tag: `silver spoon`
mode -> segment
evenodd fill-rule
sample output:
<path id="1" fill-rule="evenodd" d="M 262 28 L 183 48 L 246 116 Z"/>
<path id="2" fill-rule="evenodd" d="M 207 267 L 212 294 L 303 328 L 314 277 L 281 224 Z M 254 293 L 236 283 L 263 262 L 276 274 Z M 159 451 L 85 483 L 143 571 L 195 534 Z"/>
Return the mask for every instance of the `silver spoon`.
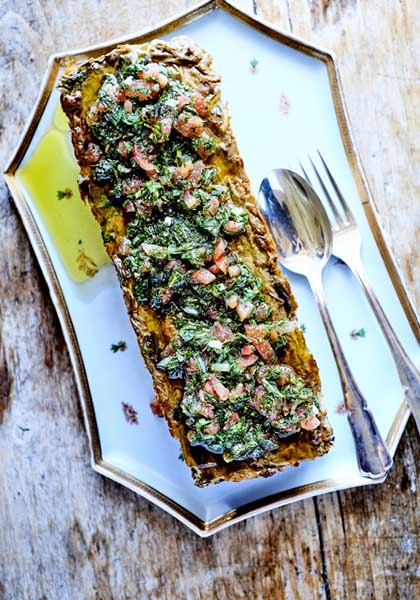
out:
<path id="1" fill-rule="evenodd" d="M 331 224 L 318 196 L 302 177 L 292 171 L 285 169 L 275 169 L 264 178 L 261 184 L 258 197 L 258 203 L 273 236 L 283 265 L 291 271 L 305 276 L 308 280 L 322 316 L 339 372 L 349 422 L 353 436 L 360 472 L 364 476 L 374 479 L 383 478 L 392 465 L 392 459 L 378 429 L 373 416 L 351 372 L 330 316 L 325 300 L 322 279 L 322 272 L 331 255 L 332 245 L 332 235 Z"/>

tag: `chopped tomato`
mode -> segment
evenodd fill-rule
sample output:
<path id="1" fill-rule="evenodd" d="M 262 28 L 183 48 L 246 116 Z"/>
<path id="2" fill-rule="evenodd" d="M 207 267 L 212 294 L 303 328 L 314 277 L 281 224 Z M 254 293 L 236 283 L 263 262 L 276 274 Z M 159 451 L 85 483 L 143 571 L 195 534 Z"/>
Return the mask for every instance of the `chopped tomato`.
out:
<path id="1" fill-rule="evenodd" d="M 238 422 L 239 422 L 240 418 L 238 413 L 234 411 L 231 415 L 227 420 L 224 427 L 224 430 L 227 431 L 232 427 L 232 425 Z"/>
<path id="2" fill-rule="evenodd" d="M 262 327 L 258 325 L 250 325 L 246 324 L 244 328 L 245 330 L 245 334 L 253 340 L 257 341 L 262 341 L 264 338 L 264 333 L 265 333 Z"/>
<path id="3" fill-rule="evenodd" d="M 143 169 L 144 169 L 148 176 L 153 180 L 156 176 L 156 168 L 154 164 L 151 160 L 152 157 L 147 155 L 140 150 L 136 143 L 133 147 L 133 157 L 135 162 Z"/>
<path id="4" fill-rule="evenodd" d="M 164 304 L 167 304 L 172 299 L 173 293 L 173 289 L 171 288 L 166 288 L 162 294 L 161 295 L 161 299 Z"/>
<path id="5" fill-rule="evenodd" d="M 120 141 L 118 144 L 118 150 L 120 153 L 124 158 L 128 158 L 129 154 L 127 147 L 123 141 Z"/>
<path id="6" fill-rule="evenodd" d="M 300 422 L 300 426 L 304 429 L 309 431 L 313 430 L 319 426 L 320 422 L 320 421 L 316 416 L 312 414 L 307 417 Z"/>
<path id="7" fill-rule="evenodd" d="M 220 323 L 220 322 L 216 321 L 212 327 L 212 333 L 218 340 L 223 342 L 226 341 L 232 341 L 235 339 L 235 335 L 229 326 Z"/>
<path id="8" fill-rule="evenodd" d="M 253 345 L 249 344 L 245 345 L 244 345 L 241 350 L 241 355 L 244 356 L 249 356 L 254 353 L 255 348 L 254 347 Z"/>
<path id="9" fill-rule="evenodd" d="M 211 423 L 206 427 L 205 427 L 203 431 L 208 435 L 215 435 L 220 430 L 220 426 L 218 422 L 216 421 L 214 421 Z"/>
<path id="10" fill-rule="evenodd" d="M 242 300 L 237 304 L 236 309 L 237 313 L 241 322 L 248 318 L 251 314 L 254 308 L 254 306 L 251 302 L 247 301 L 242 301 Z"/>
<path id="11" fill-rule="evenodd" d="M 230 262 L 230 261 L 227 257 L 223 256 L 223 257 L 215 261 L 215 263 L 220 270 L 221 271 L 225 274 L 227 273 Z"/>
<path id="12" fill-rule="evenodd" d="M 264 340 L 260 342 L 254 342 L 254 344 L 258 352 L 265 362 L 270 362 L 275 358 L 275 354 L 274 350 L 271 345 L 267 340 Z"/>
<path id="13" fill-rule="evenodd" d="M 168 139 L 170 134 L 172 130 L 173 121 L 171 117 L 169 116 L 165 116 L 160 119 L 161 127 L 161 129 L 164 139 L 163 141 Z"/>
<path id="14" fill-rule="evenodd" d="M 228 268 L 228 273 L 230 277 L 235 278 L 239 276 L 241 272 L 241 270 L 239 266 L 237 265 L 233 265 Z"/>
<path id="15" fill-rule="evenodd" d="M 228 220 L 223 227 L 223 228 L 226 232 L 230 234 L 234 234 L 238 233 L 243 230 L 243 225 L 233 220 Z"/>
<path id="16" fill-rule="evenodd" d="M 223 238 L 219 238 L 216 243 L 214 252 L 213 257 L 215 261 L 219 260 L 224 254 L 226 248 L 228 244 L 227 243 Z"/>
<path id="17" fill-rule="evenodd" d="M 229 308 L 235 309 L 237 307 L 239 299 L 237 295 L 233 294 L 235 295 L 233 295 L 229 297 L 225 300 L 226 304 Z"/>
<path id="18" fill-rule="evenodd" d="M 127 98 L 136 98 L 140 101 L 151 99 L 156 97 L 158 93 L 158 90 L 156 90 L 151 82 L 145 81 L 141 79 L 134 79 L 128 84 L 128 88 L 121 92 L 120 99 L 124 100 Z"/>
<path id="19" fill-rule="evenodd" d="M 210 418 L 209 419 L 213 418 L 214 414 L 214 409 L 212 405 L 208 403 L 201 404 L 200 402 L 200 410 L 199 414 L 200 414 L 206 418 Z"/>
<path id="20" fill-rule="evenodd" d="M 162 90 L 168 85 L 168 79 L 164 73 L 162 72 L 161 68 L 158 64 L 154 63 L 150 63 L 145 70 L 138 73 L 138 77 L 147 81 L 156 81 L 159 85 Z"/>
<path id="21" fill-rule="evenodd" d="M 210 380 L 206 380 L 206 381 L 203 386 L 203 390 L 207 393 L 211 395 L 215 395 L 215 391 L 212 384 Z"/>
<path id="22" fill-rule="evenodd" d="M 89 144 L 86 151 L 85 152 L 85 161 L 90 164 L 92 164 L 98 162 L 102 154 L 102 152 L 99 146 L 93 143 L 89 143 Z"/>
<path id="23" fill-rule="evenodd" d="M 243 393 L 245 388 L 243 383 L 239 383 L 230 393 L 230 398 L 233 399 L 237 398 L 238 397 Z"/>
<path id="24" fill-rule="evenodd" d="M 211 374 L 209 378 L 214 390 L 216 395 L 219 399 L 221 402 L 226 401 L 229 397 L 229 392 L 228 388 L 226 388 L 214 374 Z"/>
<path id="25" fill-rule="evenodd" d="M 178 111 L 181 111 L 183 107 L 189 104 L 190 102 L 190 98 L 187 96 L 183 94 L 181 94 L 178 98 L 177 103 L 177 107 Z"/>
<path id="26" fill-rule="evenodd" d="M 193 106 L 197 112 L 199 116 L 204 117 L 205 117 L 207 113 L 207 109 L 206 104 L 202 95 L 198 92 L 194 92 L 193 97 Z"/>
<path id="27" fill-rule="evenodd" d="M 200 201 L 197 197 L 193 196 L 188 190 L 183 194 L 183 199 L 187 208 L 191 209 L 197 207 L 200 203 Z"/>
<path id="28" fill-rule="evenodd" d="M 192 278 L 194 282 L 205 285 L 212 283 L 215 279 L 215 275 L 213 274 L 208 270 L 204 268 L 202 268 L 195 271 L 191 274 L 191 278 Z"/>
<path id="29" fill-rule="evenodd" d="M 193 165 L 193 167 L 191 173 L 191 180 L 195 185 L 199 182 L 201 175 L 202 172 L 205 167 L 205 164 L 201 161 L 196 161 Z"/>
<path id="30" fill-rule="evenodd" d="M 191 116 L 183 112 L 179 116 L 175 124 L 175 128 L 185 137 L 193 138 L 198 137 L 202 134 L 203 130 L 203 120 L 199 117 L 195 115 Z"/>
<path id="31" fill-rule="evenodd" d="M 197 371 L 199 370 L 199 366 L 197 361 L 195 359 L 191 358 L 186 362 L 185 369 L 188 371 Z"/>
<path id="32" fill-rule="evenodd" d="M 175 168 L 172 175 L 173 180 L 176 180 L 177 178 L 186 179 L 189 177 L 193 169 L 193 164 L 190 160 L 185 163 Z"/>
<path id="33" fill-rule="evenodd" d="M 212 216 L 215 216 L 218 212 L 220 204 L 219 200 L 216 198 L 211 198 L 208 208 L 205 214 L 208 216 L 208 214 Z"/>
<path id="34" fill-rule="evenodd" d="M 251 355 L 244 357 L 242 356 L 238 358 L 237 362 L 237 366 L 240 370 L 244 370 L 249 367 L 253 365 L 259 360 L 257 355 L 255 354 L 251 354 Z"/>

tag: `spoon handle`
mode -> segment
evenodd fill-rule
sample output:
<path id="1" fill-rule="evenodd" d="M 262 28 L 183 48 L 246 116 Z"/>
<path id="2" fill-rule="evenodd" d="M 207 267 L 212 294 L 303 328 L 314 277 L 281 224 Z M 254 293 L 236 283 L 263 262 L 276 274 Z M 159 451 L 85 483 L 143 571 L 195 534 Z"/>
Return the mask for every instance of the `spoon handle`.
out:
<path id="1" fill-rule="evenodd" d="M 334 355 L 340 376 L 348 418 L 354 441 L 360 471 L 362 475 L 374 479 L 383 478 L 392 465 L 392 459 L 381 436 L 373 416 L 367 405 L 366 401 L 354 379 L 336 332 L 325 301 L 321 272 L 313 273 L 308 277 L 310 285 L 318 305 Z"/>
<path id="2" fill-rule="evenodd" d="M 417 425 L 418 430 L 420 431 L 420 373 L 411 360 L 405 351 L 389 321 L 379 301 L 370 284 L 361 261 L 356 259 L 345 261 L 354 274 L 357 278 L 362 287 L 387 341 L 395 362 L 399 374 L 400 380 L 406 391 L 406 398 Z"/>

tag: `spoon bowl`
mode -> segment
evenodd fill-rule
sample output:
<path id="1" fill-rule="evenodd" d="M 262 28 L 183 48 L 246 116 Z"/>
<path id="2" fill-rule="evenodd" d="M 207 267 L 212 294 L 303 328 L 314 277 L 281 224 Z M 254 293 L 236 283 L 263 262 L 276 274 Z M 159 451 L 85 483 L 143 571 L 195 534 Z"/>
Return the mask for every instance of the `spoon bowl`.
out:
<path id="1" fill-rule="evenodd" d="M 309 270 L 313 270 L 316 265 L 321 270 L 329 259 L 332 249 L 332 230 L 328 216 L 319 198 L 310 185 L 299 175 L 287 169 L 274 169 L 268 173 L 261 183 L 258 198 L 258 203 L 272 234 L 282 259 L 284 266 L 290 270 L 306 276 Z"/>

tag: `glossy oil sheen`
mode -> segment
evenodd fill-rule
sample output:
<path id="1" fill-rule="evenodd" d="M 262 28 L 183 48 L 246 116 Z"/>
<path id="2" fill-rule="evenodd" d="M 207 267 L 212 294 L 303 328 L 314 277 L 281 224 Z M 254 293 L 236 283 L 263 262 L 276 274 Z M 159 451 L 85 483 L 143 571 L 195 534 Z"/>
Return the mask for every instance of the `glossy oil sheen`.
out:
<path id="1" fill-rule="evenodd" d="M 54 114 L 52 127 L 40 140 L 34 152 L 25 164 L 17 172 L 17 178 L 24 185 L 46 226 L 62 261 L 68 273 L 75 282 L 81 282 L 87 279 L 109 260 L 104 249 L 99 227 L 92 215 L 89 207 L 81 200 L 77 183 L 79 171 L 70 148 L 67 121 L 59 105 Z M 59 199 L 57 195 L 58 191 L 67 191 L 68 196 Z"/>

